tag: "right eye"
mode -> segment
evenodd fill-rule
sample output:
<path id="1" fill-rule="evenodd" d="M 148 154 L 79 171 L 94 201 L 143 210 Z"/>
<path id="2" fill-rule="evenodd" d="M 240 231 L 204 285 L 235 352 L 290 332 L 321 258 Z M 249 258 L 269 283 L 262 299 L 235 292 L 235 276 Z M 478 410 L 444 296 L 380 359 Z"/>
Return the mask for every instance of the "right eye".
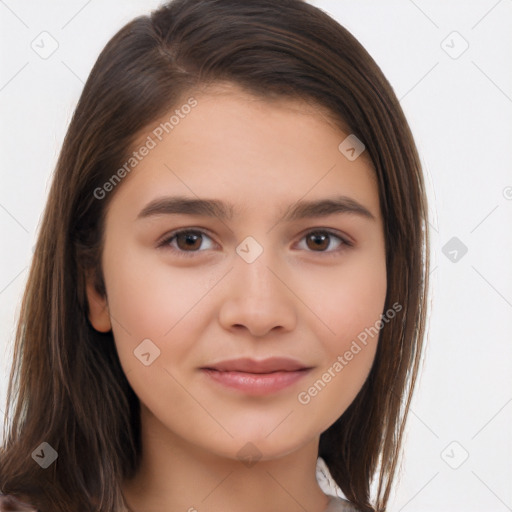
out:
<path id="1" fill-rule="evenodd" d="M 211 243 L 210 246 L 203 249 L 200 248 L 205 238 L 211 241 L 211 239 L 207 234 L 200 230 L 184 229 L 180 229 L 169 234 L 158 246 L 165 249 L 169 249 L 173 252 L 186 256 L 193 256 L 189 253 L 196 253 L 213 248 Z"/>

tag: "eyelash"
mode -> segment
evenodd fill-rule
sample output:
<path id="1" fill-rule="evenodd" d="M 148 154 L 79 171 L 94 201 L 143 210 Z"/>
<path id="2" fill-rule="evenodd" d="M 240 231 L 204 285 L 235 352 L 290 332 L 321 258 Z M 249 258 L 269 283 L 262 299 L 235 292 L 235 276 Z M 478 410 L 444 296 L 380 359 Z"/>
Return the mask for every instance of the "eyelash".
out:
<path id="1" fill-rule="evenodd" d="M 185 251 L 172 247 L 170 244 L 174 238 L 183 233 L 198 235 L 205 235 L 209 238 L 211 238 L 206 232 L 198 229 L 181 229 L 172 232 L 157 244 L 157 248 L 161 248 L 172 251 L 181 257 L 195 257 L 199 253 L 203 252 L 205 250 Z M 313 229 L 305 233 L 300 240 L 304 239 L 311 234 L 326 234 L 340 240 L 340 244 L 338 248 L 328 251 L 306 251 L 308 252 L 321 254 L 323 257 L 334 256 L 338 255 L 342 250 L 353 246 L 353 243 L 349 241 L 335 232 L 329 229 L 325 229 L 317 228 L 318 229 Z"/>

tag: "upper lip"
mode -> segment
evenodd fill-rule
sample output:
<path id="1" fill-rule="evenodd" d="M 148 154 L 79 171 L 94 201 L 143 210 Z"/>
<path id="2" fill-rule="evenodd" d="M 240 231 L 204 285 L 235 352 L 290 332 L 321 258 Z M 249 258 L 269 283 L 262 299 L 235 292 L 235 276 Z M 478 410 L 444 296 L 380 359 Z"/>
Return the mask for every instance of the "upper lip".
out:
<path id="1" fill-rule="evenodd" d="M 278 357 L 274 357 L 261 360 L 256 360 L 248 358 L 243 358 L 228 360 L 203 367 L 203 369 L 211 369 L 221 371 L 235 371 L 249 373 L 270 373 L 280 371 L 295 371 L 308 369 L 311 368 L 293 359 Z"/>

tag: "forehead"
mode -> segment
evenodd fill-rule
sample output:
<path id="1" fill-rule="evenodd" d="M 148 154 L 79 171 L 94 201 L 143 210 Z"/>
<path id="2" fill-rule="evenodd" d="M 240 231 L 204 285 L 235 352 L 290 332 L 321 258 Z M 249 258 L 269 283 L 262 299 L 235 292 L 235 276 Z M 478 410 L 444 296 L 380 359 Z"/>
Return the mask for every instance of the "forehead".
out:
<path id="1" fill-rule="evenodd" d="M 338 148 L 349 134 L 342 131 L 325 109 L 303 100 L 282 97 L 265 98 L 251 94 L 233 85 L 217 85 L 185 95 L 170 111 L 142 131 L 132 149 L 136 152 L 151 139 L 153 148 L 140 161 L 121 188 L 131 188 L 132 195 L 147 199 L 164 192 L 200 197 L 219 197 L 234 205 L 235 213 L 252 203 L 262 208 L 271 208 L 275 202 L 294 202 L 305 196 L 312 200 L 316 194 L 334 193 L 352 196 L 361 202 L 374 203 L 377 195 L 375 175 L 367 153 L 351 162 Z M 182 107 L 191 103 L 190 98 L 194 100 L 194 108 Z"/>
<path id="2" fill-rule="evenodd" d="M 183 129 L 183 118 L 191 117 L 196 120 L 195 130 L 198 124 L 207 123 L 213 127 L 223 124 L 221 120 L 225 119 L 224 128 L 228 122 L 234 122 L 238 113 L 238 118 L 245 117 L 244 128 L 254 127 L 263 122 L 266 126 L 266 131 L 286 144 L 286 134 L 293 134 L 294 129 L 299 128 L 301 122 L 316 120 L 318 125 L 324 125 L 320 131 L 324 132 L 328 126 L 332 132 L 337 132 L 337 137 L 347 137 L 352 131 L 349 125 L 339 116 L 313 98 L 298 93 L 288 95 L 253 91 L 229 81 L 217 81 L 210 84 L 201 84 L 186 91 L 167 112 L 144 128 L 135 139 L 134 149 L 142 144 L 148 135 L 156 130 L 162 132 L 163 137 L 179 131 L 176 125 L 181 124 Z M 374 167 L 369 152 L 363 151 L 359 158 L 370 168 Z M 278 118 L 288 122 L 286 132 L 276 132 Z M 161 129 L 163 124 L 169 128 L 169 121 L 173 122 L 170 130 Z M 302 141 L 307 144 L 308 134 L 303 133 Z M 188 105 L 192 99 L 197 105 L 190 109 Z M 198 136 L 204 136 L 205 132 L 198 130 Z M 186 107 L 185 115 L 180 111 Z"/>

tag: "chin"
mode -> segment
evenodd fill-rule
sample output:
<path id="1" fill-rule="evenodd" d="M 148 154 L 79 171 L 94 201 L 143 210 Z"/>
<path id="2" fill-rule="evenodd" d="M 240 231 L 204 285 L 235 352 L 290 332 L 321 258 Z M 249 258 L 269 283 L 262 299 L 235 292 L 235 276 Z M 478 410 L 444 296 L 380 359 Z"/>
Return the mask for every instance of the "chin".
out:
<path id="1" fill-rule="evenodd" d="M 268 435 L 268 433 L 262 434 L 252 433 L 249 429 L 238 436 L 236 434 L 234 439 L 225 440 L 224 446 L 217 444 L 208 448 L 212 451 L 216 453 L 220 456 L 245 462 L 250 466 L 251 462 L 275 460 L 286 456 L 315 440 L 315 436 L 300 435 L 296 430 L 292 438 L 287 432 L 285 435 L 274 432 Z"/>

